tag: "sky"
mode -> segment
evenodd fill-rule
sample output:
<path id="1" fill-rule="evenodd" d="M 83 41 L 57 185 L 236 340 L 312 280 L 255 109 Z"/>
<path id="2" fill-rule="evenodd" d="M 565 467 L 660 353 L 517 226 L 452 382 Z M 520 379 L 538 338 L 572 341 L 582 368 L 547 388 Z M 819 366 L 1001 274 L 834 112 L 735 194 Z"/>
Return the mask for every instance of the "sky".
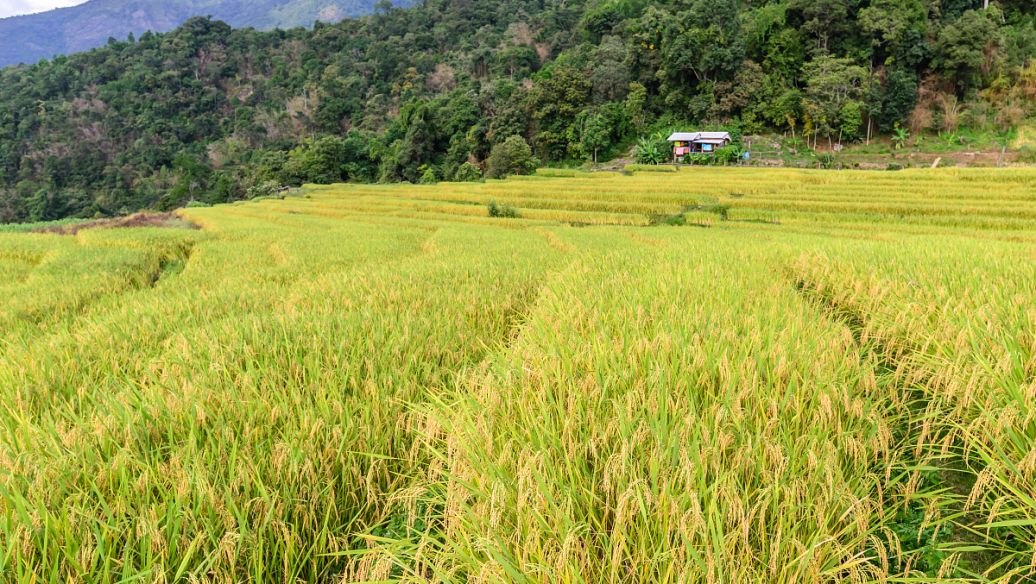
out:
<path id="1" fill-rule="evenodd" d="M 46 11 L 51 9 L 70 6 L 83 3 L 86 0 L 0 0 L 0 18 Z"/>

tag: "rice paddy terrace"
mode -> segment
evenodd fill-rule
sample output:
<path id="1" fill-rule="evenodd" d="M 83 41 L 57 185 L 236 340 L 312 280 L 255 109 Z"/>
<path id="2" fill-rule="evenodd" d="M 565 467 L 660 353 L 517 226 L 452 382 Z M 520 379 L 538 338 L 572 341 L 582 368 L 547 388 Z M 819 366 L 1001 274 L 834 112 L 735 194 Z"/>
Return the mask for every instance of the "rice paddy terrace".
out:
<path id="1" fill-rule="evenodd" d="M 475 184 L 307 187 L 301 196 L 182 211 L 168 226 L 0 232 L 0 578 L 12 582 L 694 582 L 1035 581 L 1036 550 L 1036 170 L 939 170 L 867 173 L 737 169 L 621 174 L 542 171 L 539 176 Z M 520 217 L 488 217 L 489 203 L 501 208 Z"/>

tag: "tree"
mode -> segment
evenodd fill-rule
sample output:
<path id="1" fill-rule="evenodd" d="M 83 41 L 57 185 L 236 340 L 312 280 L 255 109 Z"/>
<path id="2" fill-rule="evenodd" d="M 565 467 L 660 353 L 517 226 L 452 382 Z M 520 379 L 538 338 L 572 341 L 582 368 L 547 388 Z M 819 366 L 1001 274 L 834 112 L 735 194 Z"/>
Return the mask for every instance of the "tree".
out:
<path id="1" fill-rule="evenodd" d="M 631 82 L 629 85 L 629 90 L 625 101 L 623 105 L 625 115 L 635 131 L 639 132 L 643 131 L 647 118 L 647 90 L 645 86 L 638 82 Z"/>
<path id="2" fill-rule="evenodd" d="M 674 15 L 662 41 L 662 67 L 659 72 L 663 82 L 660 92 L 671 107 L 689 108 L 696 95 L 707 95 L 710 85 L 719 80 L 729 80 L 737 70 L 743 55 L 743 50 L 737 13 L 737 3 L 733 0 L 694 0 L 687 9 Z M 710 103 L 706 103 L 703 109 L 707 109 Z"/>
<path id="3" fill-rule="evenodd" d="M 173 169 L 177 178 L 175 186 L 161 197 L 158 204 L 161 210 L 171 210 L 190 200 L 198 200 L 200 196 L 208 190 L 212 170 L 194 155 L 187 152 L 182 152 L 176 156 L 173 165 Z"/>
<path id="4" fill-rule="evenodd" d="M 376 165 L 372 159 L 369 137 L 357 131 L 351 130 L 342 141 L 344 159 L 341 169 L 343 181 L 370 182 L 376 178 Z"/>
<path id="5" fill-rule="evenodd" d="M 629 86 L 628 82 L 629 74 L 626 64 L 626 50 L 624 42 L 618 37 L 610 36 L 604 38 L 593 54 L 592 60 L 593 64 L 591 76 L 593 102 L 599 104 L 620 100 L 624 98 Z"/>
<path id="6" fill-rule="evenodd" d="M 917 101 L 918 84 L 913 74 L 908 71 L 898 68 L 894 68 L 887 73 L 881 95 L 881 102 L 880 111 L 877 117 L 878 127 L 883 131 L 891 131 L 896 125 L 904 122 L 913 110 Z"/>
<path id="7" fill-rule="evenodd" d="M 459 166 L 453 177 L 454 181 L 465 182 L 476 182 L 482 180 L 482 173 L 478 168 L 469 162 L 465 162 Z"/>
<path id="8" fill-rule="evenodd" d="M 765 115 L 775 127 L 787 127 L 794 138 L 798 124 L 804 119 L 803 95 L 800 90 L 793 88 L 788 88 L 783 91 L 773 100 L 769 102 L 765 110 Z"/>
<path id="9" fill-rule="evenodd" d="M 805 66 L 803 72 L 806 82 L 806 109 L 812 120 L 817 131 L 823 132 L 829 137 L 836 131 L 843 132 L 842 118 L 846 111 L 847 103 L 857 102 L 861 99 L 866 71 L 863 67 L 853 64 L 852 60 L 847 58 L 838 58 L 828 55 L 820 55 Z"/>
<path id="10" fill-rule="evenodd" d="M 540 65 L 539 59 L 534 49 L 526 45 L 516 45 L 504 48 L 495 55 L 491 69 L 492 73 L 501 76 L 506 76 L 512 79 L 526 76 L 535 71 Z"/>
<path id="11" fill-rule="evenodd" d="M 424 166 L 420 169 L 421 173 L 420 184 L 435 184 L 439 181 L 436 173 L 434 167 L 428 166 Z"/>
<path id="12" fill-rule="evenodd" d="M 34 222 L 51 221 L 65 216 L 63 205 L 64 201 L 57 195 L 52 188 L 45 187 L 36 191 L 26 202 L 26 206 L 29 221 Z"/>
<path id="13" fill-rule="evenodd" d="M 606 3 L 591 8 L 584 14 L 580 24 L 587 39 L 591 42 L 598 42 L 602 37 L 610 32 L 623 20 L 623 16 L 619 8 L 616 3 Z"/>
<path id="14" fill-rule="evenodd" d="M 852 26 L 852 12 L 858 0 L 791 0 L 788 8 L 799 14 L 802 20 L 801 30 L 816 39 L 816 46 L 822 53 L 837 48 L 832 45 L 832 40 L 839 40 L 852 37 L 848 34 Z"/>
<path id="15" fill-rule="evenodd" d="M 922 0 L 872 0 L 871 4 L 860 11 L 858 18 L 860 28 L 871 36 L 872 44 L 877 48 L 879 56 L 902 67 L 915 67 L 926 55 L 926 41 L 928 25 L 928 10 Z"/>
<path id="16" fill-rule="evenodd" d="M 434 162 L 441 134 L 435 120 L 432 104 L 424 102 L 416 102 L 410 107 L 404 109 L 399 120 L 400 126 L 405 132 L 404 136 L 397 145 L 396 158 L 402 178 L 411 182 L 418 182 L 422 174 L 420 166 Z"/>
<path id="17" fill-rule="evenodd" d="M 897 124 L 893 129 L 892 141 L 896 150 L 899 150 L 903 148 L 910 137 L 910 133 L 908 129 Z"/>
<path id="18" fill-rule="evenodd" d="M 540 155 L 549 160 L 559 160 L 565 157 L 569 150 L 570 129 L 580 112 L 589 105 L 591 88 L 591 84 L 584 73 L 568 65 L 562 65 L 553 67 L 537 80 L 528 95 L 528 102 L 535 126 L 535 142 Z"/>
<path id="19" fill-rule="evenodd" d="M 755 62 L 746 60 L 742 64 L 732 82 L 716 83 L 715 90 L 717 97 L 710 111 L 710 118 L 717 119 L 727 122 L 740 115 L 742 121 L 753 121 L 762 116 L 762 111 L 767 103 L 773 99 L 768 95 L 770 88 L 761 66 Z"/>
<path id="20" fill-rule="evenodd" d="M 854 100 L 848 100 L 843 103 L 839 112 L 838 121 L 839 138 L 840 142 L 843 138 L 856 139 L 863 124 L 863 110 L 861 102 Z"/>
<path id="21" fill-rule="evenodd" d="M 637 162 L 643 164 L 661 164 L 666 162 L 670 159 L 672 152 L 670 145 L 667 140 L 667 134 L 663 133 L 657 133 L 651 136 L 640 138 L 637 143 L 634 154 Z"/>
<path id="22" fill-rule="evenodd" d="M 932 64 L 935 69 L 954 82 L 957 88 L 963 93 L 973 88 L 980 83 L 982 73 L 991 71 L 1002 47 L 1002 43 L 997 26 L 987 12 L 974 10 L 965 11 L 958 21 L 943 27 L 936 42 Z"/>
<path id="23" fill-rule="evenodd" d="M 529 145 L 522 137 L 516 135 L 507 138 L 504 142 L 493 147 L 488 162 L 488 174 L 494 178 L 500 178 L 509 174 L 517 175 L 530 173 L 535 170 L 538 164 Z"/>
<path id="24" fill-rule="evenodd" d="M 600 150 L 606 148 L 610 142 L 611 126 L 603 114 L 594 110 L 586 110 L 580 114 L 576 124 L 579 148 L 586 155 L 590 156 L 591 161 L 596 164 L 598 160 L 598 154 Z"/>

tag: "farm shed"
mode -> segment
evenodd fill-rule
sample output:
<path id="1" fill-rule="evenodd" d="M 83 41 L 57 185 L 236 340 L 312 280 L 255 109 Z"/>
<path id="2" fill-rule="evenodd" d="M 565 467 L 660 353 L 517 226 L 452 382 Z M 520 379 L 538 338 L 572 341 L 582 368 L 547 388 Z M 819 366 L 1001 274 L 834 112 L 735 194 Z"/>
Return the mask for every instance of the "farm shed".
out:
<path id="1" fill-rule="evenodd" d="M 667 139 L 673 146 L 673 153 L 674 161 L 687 154 L 700 153 L 713 153 L 717 149 L 730 144 L 731 138 L 729 132 L 675 132 Z"/>

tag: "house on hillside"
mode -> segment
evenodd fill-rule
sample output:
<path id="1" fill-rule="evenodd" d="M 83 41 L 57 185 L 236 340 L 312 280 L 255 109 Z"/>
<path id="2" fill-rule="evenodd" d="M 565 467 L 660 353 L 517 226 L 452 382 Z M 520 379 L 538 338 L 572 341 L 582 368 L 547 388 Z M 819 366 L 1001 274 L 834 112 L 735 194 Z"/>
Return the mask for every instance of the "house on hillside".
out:
<path id="1" fill-rule="evenodd" d="M 711 154 L 717 149 L 730 144 L 732 139 L 728 132 L 674 132 L 667 140 L 673 145 L 673 158 L 675 162 L 685 155 L 699 153 Z"/>

